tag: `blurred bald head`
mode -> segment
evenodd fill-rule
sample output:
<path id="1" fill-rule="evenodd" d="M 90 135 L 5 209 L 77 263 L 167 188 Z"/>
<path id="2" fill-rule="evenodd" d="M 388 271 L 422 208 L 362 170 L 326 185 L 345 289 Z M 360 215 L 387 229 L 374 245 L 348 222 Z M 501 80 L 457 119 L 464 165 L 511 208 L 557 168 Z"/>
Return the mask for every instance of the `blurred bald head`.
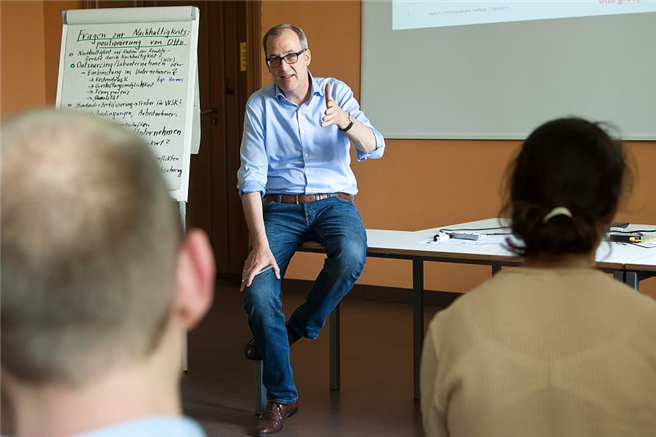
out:
<path id="1" fill-rule="evenodd" d="M 2 122 L 1 130 L 1 231 L 2 299 L 1 324 L 2 368 L 20 380 L 38 383 L 56 382 L 74 385 L 82 384 L 97 375 L 130 364 L 154 351 L 169 315 L 176 284 L 175 268 L 181 233 L 177 212 L 155 158 L 145 142 L 130 131 L 110 122 L 79 114 L 52 110 L 26 112 Z"/>

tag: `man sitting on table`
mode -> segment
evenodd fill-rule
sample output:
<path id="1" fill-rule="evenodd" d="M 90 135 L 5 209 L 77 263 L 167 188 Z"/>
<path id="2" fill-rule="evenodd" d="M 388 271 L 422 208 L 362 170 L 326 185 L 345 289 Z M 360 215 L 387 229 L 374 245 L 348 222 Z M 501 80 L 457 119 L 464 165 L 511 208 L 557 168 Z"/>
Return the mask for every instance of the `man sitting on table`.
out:
<path id="1" fill-rule="evenodd" d="M 197 323 L 212 303 L 214 280 L 214 259 L 206 235 L 196 229 L 183 238 L 176 203 L 171 199 L 157 162 L 146 143 L 132 132 L 110 122 L 79 114 L 46 110 L 16 116 L 2 124 L 1 163 L 1 262 L 2 266 L 1 363 L 3 389 L 7 392 L 14 414 L 16 436 L 173 436 L 196 437 L 205 435 L 195 422 L 181 416 L 179 379 L 181 374 L 182 334 Z"/>
<path id="2" fill-rule="evenodd" d="M 242 164 L 238 174 L 238 185 L 253 247 L 244 265 L 242 290 L 246 289 L 245 306 L 254 338 L 245 347 L 246 358 L 263 360 L 263 382 L 267 390 L 268 404 L 256 427 L 256 435 L 268 435 L 281 430 L 284 419 L 297 412 L 298 399 L 290 362 L 290 345 L 301 337 L 316 339 L 328 316 L 350 290 L 364 267 L 367 246 L 365 230 L 353 200 L 358 188 L 350 164 L 349 148 L 353 144 L 359 161 L 383 156 L 384 140 L 363 113 L 348 86 L 335 78 L 315 78 L 308 71 L 311 55 L 304 32 L 296 26 L 285 24 L 271 28 L 263 38 L 267 65 L 275 83 L 254 93 L 248 101 L 241 150 Z M 327 249 L 327 259 L 304 304 L 297 308 L 286 323 L 281 308 L 280 282 L 297 247 L 310 239 L 320 242 Z M 259 274 L 267 266 L 273 267 Z"/>

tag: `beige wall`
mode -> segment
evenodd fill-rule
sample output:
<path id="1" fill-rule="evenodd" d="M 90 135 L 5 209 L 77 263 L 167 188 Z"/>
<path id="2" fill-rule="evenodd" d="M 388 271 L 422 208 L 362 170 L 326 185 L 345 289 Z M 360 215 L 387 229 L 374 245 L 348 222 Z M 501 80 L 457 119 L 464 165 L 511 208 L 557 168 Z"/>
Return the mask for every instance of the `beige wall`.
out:
<path id="1" fill-rule="evenodd" d="M 49 104 L 54 104 L 56 100 L 60 51 L 61 47 L 62 19 L 62 11 L 70 9 L 80 9 L 83 1 L 44 1 L 44 34 L 46 85 L 46 102 Z"/>
<path id="2" fill-rule="evenodd" d="M 11 1 L 1 0 L 0 8 L 0 116 L 5 116 L 25 108 L 46 105 L 55 105 L 59 58 L 61 42 L 62 20 L 62 10 L 81 8 L 81 1 Z"/>
<path id="3" fill-rule="evenodd" d="M 388 140 L 385 156 L 381 160 L 352 164 L 361 189 L 356 201 L 366 227 L 382 229 L 417 230 L 497 216 L 501 204 L 499 190 L 507 163 L 520 143 L 515 141 L 422 140 Z M 311 71 L 315 76 L 334 76 L 348 83 L 358 97 L 360 88 L 360 28 L 361 6 L 359 1 L 264 1 L 262 5 L 262 36 L 272 25 L 287 22 L 301 26 L 307 34 L 313 57 Z M 618 220 L 636 223 L 656 223 L 656 204 L 653 194 L 656 183 L 656 175 L 652 170 L 656 162 L 656 142 L 633 142 L 628 144 L 637 159 L 639 175 L 631 202 L 618 216 Z M 425 270 L 425 287 L 431 290 L 466 292 L 490 276 L 490 269 L 486 267 L 427 263 Z M 409 261 L 389 260 L 370 258 L 359 283 L 411 288 L 412 267 Z M 322 264 L 322 255 L 297 253 L 289 269 L 288 278 L 314 279 Z M 641 291 L 656 297 L 656 277 L 642 282 Z M 403 86 L 403 80 L 412 80 L 412 70 L 409 64 L 408 77 L 400 78 L 397 86 Z M 270 83 L 270 76 L 263 65 L 264 84 Z"/>
<path id="4" fill-rule="evenodd" d="M 0 67 L 0 87 L 1 93 L 0 115 L 4 116 L 26 107 L 42 105 L 45 103 L 45 60 L 44 37 L 44 17 L 43 2 L 29 2 L 1 1 L 0 6 L 0 52 L 1 56 Z"/>

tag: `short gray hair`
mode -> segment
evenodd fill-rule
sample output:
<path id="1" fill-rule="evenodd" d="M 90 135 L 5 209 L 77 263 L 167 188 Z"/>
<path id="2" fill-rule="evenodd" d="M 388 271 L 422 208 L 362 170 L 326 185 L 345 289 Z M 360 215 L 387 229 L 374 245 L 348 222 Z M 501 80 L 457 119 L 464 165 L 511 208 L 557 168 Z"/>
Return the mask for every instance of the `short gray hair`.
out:
<path id="1" fill-rule="evenodd" d="M 74 386 L 82 384 L 111 370 L 131 364 L 154 350 L 169 319 L 176 282 L 177 253 L 182 240 L 180 220 L 155 158 L 146 142 L 127 129 L 105 120 L 75 113 L 50 109 L 26 112 L 3 122 L 1 128 L 1 283 L 2 287 L 1 330 L 2 366 L 19 380 L 35 384 L 55 382 Z"/>
<path id="2" fill-rule="evenodd" d="M 280 24 L 271 28 L 264 36 L 262 41 L 264 50 L 265 56 L 268 56 L 267 51 L 267 43 L 268 39 L 277 37 L 281 35 L 284 30 L 289 29 L 295 32 L 299 39 L 302 49 L 308 49 L 308 43 L 307 38 L 304 32 L 300 27 L 289 24 Z"/>

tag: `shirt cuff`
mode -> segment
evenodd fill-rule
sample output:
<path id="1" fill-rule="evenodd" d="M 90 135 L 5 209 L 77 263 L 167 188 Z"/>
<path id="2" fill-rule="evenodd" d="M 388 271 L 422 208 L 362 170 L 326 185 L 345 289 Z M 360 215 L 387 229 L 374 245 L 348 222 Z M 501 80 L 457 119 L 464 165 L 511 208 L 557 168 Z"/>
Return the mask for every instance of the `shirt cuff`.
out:
<path id="1" fill-rule="evenodd" d="M 259 183 L 250 181 L 252 182 L 245 182 L 243 186 L 240 191 L 240 196 L 246 194 L 255 192 L 259 192 L 261 197 L 264 197 L 265 189 L 265 187 L 260 184 Z"/>
<path id="2" fill-rule="evenodd" d="M 356 148 L 356 155 L 358 162 L 361 162 L 371 158 L 372 159 L 376 159 L 382 157 L 384 150 L 385 143 L 383 138 L 381 134 L 374 129 L 370 128 L 374 134 L 376 144 L 376 148 L 370 152 L 363 152 Z"/>

